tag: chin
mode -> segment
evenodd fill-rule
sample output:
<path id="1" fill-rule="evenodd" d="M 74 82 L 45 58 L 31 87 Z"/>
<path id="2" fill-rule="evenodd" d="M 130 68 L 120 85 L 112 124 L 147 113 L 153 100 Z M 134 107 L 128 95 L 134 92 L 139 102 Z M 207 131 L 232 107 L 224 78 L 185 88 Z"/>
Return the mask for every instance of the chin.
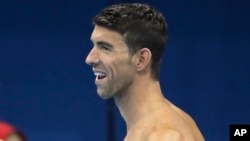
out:
<path id="1" fill-rule="evenodd" d="M 109 99 L 113 97 L 112 95 L 104 93 L 100 93 L 98 92 L 99 97 L 103 99 Z"/>
<path id="2" fill-rule="evenodd" d="M 113 98 L 111 96 L 107 96 L 99 95 L 101 98 L 105 100 L 108 99 Z"/>

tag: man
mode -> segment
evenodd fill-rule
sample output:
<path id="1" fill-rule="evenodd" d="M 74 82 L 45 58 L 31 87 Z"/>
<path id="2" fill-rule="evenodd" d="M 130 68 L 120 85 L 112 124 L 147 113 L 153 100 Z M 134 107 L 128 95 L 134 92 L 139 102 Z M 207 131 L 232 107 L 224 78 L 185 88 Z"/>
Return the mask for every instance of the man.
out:
<path id="1" fill-rule="evenodd" d="M 159 80 L 159 73 L 161 58 L 167 39 L 167 24 L 162 14 L 148 5 L 137 3 L 123 4 L 113 5 L 104 9 L 93 20 L 95 26 L 90 39 L 93 43 L 93 47 L 86 59 L 86 63 L 92 66 L 93 71 L 96 76 L 95 83 L 97 87 L 97 94 L 104 99 L 112 98 L 113 97 L 126 124 L 127 128 L 127 133 L 124 141 L 203 141 L 204 139 L 192 118 L 165 98 L 161 90 Z"/>
<path id="2" fill-rule="evenodd" d="M 26 139 L 23 133 L 21 133 L 21 131 L 17 129 L 13 126 L 3 121 L 0 121 L 0 141 L 26 141 Z"/>

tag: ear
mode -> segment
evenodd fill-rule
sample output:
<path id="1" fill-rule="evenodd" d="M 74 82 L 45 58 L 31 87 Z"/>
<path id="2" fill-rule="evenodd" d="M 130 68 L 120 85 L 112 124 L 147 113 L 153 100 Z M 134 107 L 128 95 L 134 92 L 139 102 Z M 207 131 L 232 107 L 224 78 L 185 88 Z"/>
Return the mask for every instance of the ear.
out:
<path id="1" fill-rule="evenodd" d="M 136 65 L 135 63 L 137 71 L 140 71 L 146 68 L 150 65 L 151 61 L 151 57 L 152 57 L 151 51 L 147 48 L 143 48 L 139 50 L 136 54 L 137 57 L 136 61 Z"/>

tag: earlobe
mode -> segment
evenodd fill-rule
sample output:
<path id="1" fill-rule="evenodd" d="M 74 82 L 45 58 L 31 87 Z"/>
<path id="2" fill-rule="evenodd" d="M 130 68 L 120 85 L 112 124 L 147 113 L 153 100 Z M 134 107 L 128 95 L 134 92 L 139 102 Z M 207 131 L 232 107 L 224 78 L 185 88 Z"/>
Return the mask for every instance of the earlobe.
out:
<path id="1" fill-rule="evenodd" d="M 151 51 L 147 48 L 144 48 L 140 49 L 137 53 L 137 57 L 136 68 L 139 72 L 140 71 L 146 68 L 150 65 L 151 58 L 152 56 Z"/>

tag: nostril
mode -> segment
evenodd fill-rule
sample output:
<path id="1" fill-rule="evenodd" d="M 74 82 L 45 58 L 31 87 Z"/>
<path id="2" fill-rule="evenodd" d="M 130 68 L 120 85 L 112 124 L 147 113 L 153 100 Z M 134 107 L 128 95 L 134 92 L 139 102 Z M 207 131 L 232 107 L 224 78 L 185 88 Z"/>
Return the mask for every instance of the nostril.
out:
<path id="1" fill-rule="evenodd" d="M 99 59 L 95 57 L 92 57 L 88 56 L 85 61 L 85 63 L 91 66 L 95 66 L 99 63 Z"/>
<path id="2" fill-rule="evenodd" d="M 99 63 L 99 59 L 95 58 L 87 58 L 85 61 L 86 64 L 93 66 L 97 65 Z"/>
<path id="3" fill-rule="evenodd" d="M 97 65 L 94 63 L 90 63 L 88 64 L 94 67 Z"/>

